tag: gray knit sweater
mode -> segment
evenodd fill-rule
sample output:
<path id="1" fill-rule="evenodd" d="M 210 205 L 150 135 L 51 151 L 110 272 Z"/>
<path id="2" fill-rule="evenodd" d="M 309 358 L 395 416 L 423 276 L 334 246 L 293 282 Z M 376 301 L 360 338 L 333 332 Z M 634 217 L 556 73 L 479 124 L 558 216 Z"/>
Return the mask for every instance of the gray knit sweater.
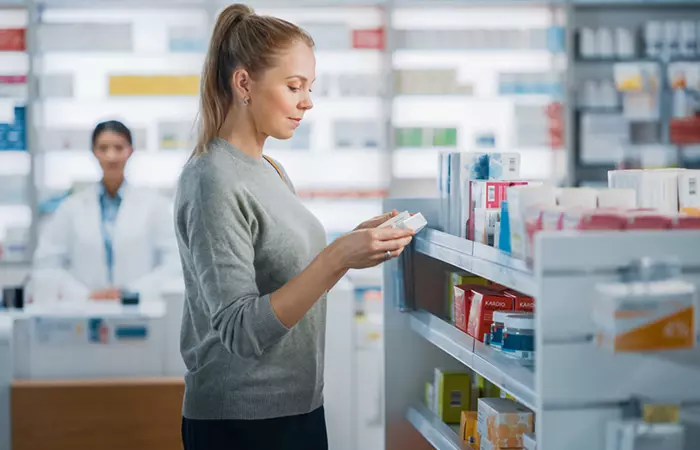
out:
<path id="1" fill-rule="evenodd" d="M 308 413 L 322 405 L 326 302 L 324 295 L 299 322 L 289 330 L 278 320 L 271 307 L 269 295 L 302 271 L 327 244 L 322 224 L 299 201 L 283 169 L 284 182 L 270 162 L 247 156 L 222 139 L 214 139 L 205 153 L 190 160 L 184 168 L 179 181 L 175 205 L 175 223 L 186 288 L 186 296 L 181 334 L 181 352 L 187 368 L 183 415 L 191 419 L 262 419 Z"/>

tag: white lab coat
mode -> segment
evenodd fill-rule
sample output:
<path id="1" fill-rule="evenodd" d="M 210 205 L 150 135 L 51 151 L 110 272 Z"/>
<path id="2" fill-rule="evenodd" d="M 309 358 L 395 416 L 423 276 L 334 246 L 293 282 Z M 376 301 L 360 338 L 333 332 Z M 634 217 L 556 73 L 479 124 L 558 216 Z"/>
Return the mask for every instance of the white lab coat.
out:
<path id="1" fill-rule="evenodd" d="M 86 300 L 92 291 L 113 286 L 138 292 L 144 297 L 156 293 L 161 282 L 182 276 L 175 235 L 171 204 L 167 199 L 150 189 L 125 185 L 122 193 L 123 197 L 116 219 L 112 243 L 113 251 L 113 284 L 109 281 L 101 223 L 101 213 L 99 201 L 99 186 L 97 184 L 72 195 L 63 201 L 43 230 L 34 256 L 31 280 L 31 289 L 35 303 L 54 300 L 73 301 Z"/>

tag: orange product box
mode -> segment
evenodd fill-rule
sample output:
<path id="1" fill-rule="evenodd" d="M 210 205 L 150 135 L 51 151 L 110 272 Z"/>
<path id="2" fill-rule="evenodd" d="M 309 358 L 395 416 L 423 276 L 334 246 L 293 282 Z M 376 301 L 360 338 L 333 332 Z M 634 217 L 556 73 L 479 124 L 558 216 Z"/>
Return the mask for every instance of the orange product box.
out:
<path id="1" fill-rule="evenodd" d="M 482 287 L 472 288 L 472 301 L 467 326 L 467 333 L 479 341 L 484 342 L 485 336 L 490 333 L 490 328 L 493 321 L 493 311 L 499 311 L 503 310 L 512 311 L 513 307 L 514 299 L 505 295 L 504 293 L 495 291 Z"/>
<path id="2" fill-rule="evenodd" d="M 453 287 L 454 295 L 454 314 L 455 326 L 466 333 L 467 331 L 467 326 L 469 318 L 473 293 L 472 289 L 482 287 L 482 285 L 472 284 L 464 284 Z"/>
<path id="3" fill-rule="evenodd" d="M 479 448 L 478 442 L 477 425 L 477 421 L 478 415 L 477 411 L 461 411 L 460 432 L 459 436 L 461 440 L 468 443 L 472 442 L 476 444 L 475 448 Z"/>
<path id="4" fill-rule="evenodd" d="M 535 306 L 534 298 L 531 297 L 512 290 L 506 290 L 504 294 L 514 299 L 514 311 L 525 312 L 534 312 L 534 304 Z"/>
<path id="5" fill-rule="evenodd" d="M 478 422 L 477 429 L 481 437 L 481 448 L 508 449 L 519 449 L 523 447 L 523 434 L 533 432 L 534 422 L 534 416 L 533 412 L 512 400 L 497 398 L 481 398 L 478 405 Z"/>

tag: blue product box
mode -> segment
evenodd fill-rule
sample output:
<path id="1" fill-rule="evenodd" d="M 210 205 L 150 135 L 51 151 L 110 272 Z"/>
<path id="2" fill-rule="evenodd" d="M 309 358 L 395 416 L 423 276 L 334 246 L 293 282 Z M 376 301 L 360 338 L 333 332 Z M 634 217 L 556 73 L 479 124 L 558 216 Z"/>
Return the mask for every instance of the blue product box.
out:
<path id="1" fill-rule="evenodd" d="M 14 109 L 14 123 L 24 125 L 26 122 L 26 107 L 24 106 L 15 106 Z"/>

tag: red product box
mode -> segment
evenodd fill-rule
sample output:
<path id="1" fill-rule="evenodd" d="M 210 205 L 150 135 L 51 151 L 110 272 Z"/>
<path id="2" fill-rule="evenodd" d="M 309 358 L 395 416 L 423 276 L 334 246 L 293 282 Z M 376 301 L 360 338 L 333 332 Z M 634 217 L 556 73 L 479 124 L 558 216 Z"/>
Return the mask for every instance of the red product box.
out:
<path id="1" fill-rule="evenodd" d="M 700 216 L 696 216 L 681 214 L 673 220 L 673 229 L 700 229 Z"/>
<path id="2" fill-rule="evenodd" d="M 624 213 L 615 209 L 609 209 L 600 208 L 592 210 L 572 210 L 564 213 L 563 224 L 562 229 L 567 230 L 621 230 L 625 228 L 626 219 Z"/>
<path id="3" fill-rule="evenodd" d="M 470 311 L 467 326 L 467 333 L 479 341 L 484 342 L 484 336 L 490 332 L 490 328 L 493 321 L 493 312 L 503 310 L 512 311 L 513 307 L 514 299 L 505 295 L 504 293 L 494 291 L 485 287 L 472 288 L 472 298 Z"/>
<path id="4" fill-rule="evenodd" d="M 453 287 L 454 297 L 454 302 L 453 302 L 455 326 L 466 333 L 468 324 L 473 292 L 472 289 L 482 287 L 481 285 L 467 284 L 459 285 Z"/>
<path id="5" fill-rule="evenodd" d="M 514 310 L 521 312 L 534 312 L 534 308 L 535 304 L 534 298 L 531 297 L 512 290 L 509 290 L 504 292 L 505 295 L 514 299 Z"/>
<path id="6" fill-rule="evenodd" d="M 671 217 L 658 212 L 638 210 L 627 212 L 625 227 L 626 230 L 640 230 L 667 229 L 672 228 L 673 219 Z"/>
<path id="7" fill-rule="evenodd" d="M 0 50 L 5 51 L 25 51 L 26 49 L 25 29 L 0 29 Z"/>
<path id="8" fill-rule="evenodd" d="M 0 84 L 26 84 L 27 82 L 27 76 L 25 75 L 0 75 Z"/>
<path id="9" fill-rule="evenodd" d="M 377 28 L 375 29 L 368 29 L 352 30 L 352 45 L 354 49 L 375 49 L 380 50 L 384 49 L 384 28 Z"/>

